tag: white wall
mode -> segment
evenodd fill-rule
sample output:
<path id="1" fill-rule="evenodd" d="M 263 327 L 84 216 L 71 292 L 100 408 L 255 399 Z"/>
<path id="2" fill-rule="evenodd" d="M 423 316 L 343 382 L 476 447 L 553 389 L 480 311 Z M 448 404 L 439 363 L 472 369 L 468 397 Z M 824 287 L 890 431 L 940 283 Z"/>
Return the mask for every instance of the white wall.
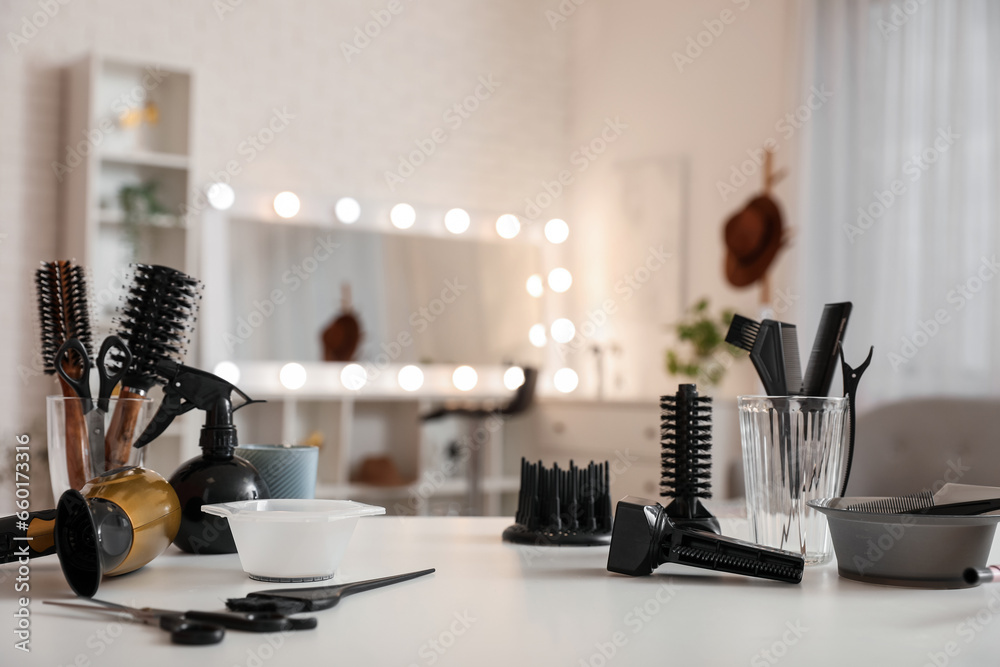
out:
<path id="1" fill-rule="evenodd" d="M 66 142 L 80 137 L 60 138 L 60 68 L 92 51 L 147 61 L 188 66 L 194 69 L 194 184 L 202 187 L 230 160 L 239 160 L 244 170 L 233 180 L 234 189 L 295 190 L 305 194 L 339 192 L 369 199 L 402 198 L 412 202 L 496 210 L 514 207 L 563 157 L 567 128 L 567 32 L 552 32 L 533 0 L 400 2 L 401 11 L 349 63 L 340 46 L 390 5 L 389 0 L 352 1 L 302 0 L 275 2 L 244 0 L 220 17 L 215 8 L 226 3 L 200 0 L 75 0 L 60 5 L 56 16 L 35 18 L 40 6 L 35 0 L 12 0 L 0 5 L 0 216 L 0 332 L 0 450 L 13 445 L 13 434 L 29 431 L 36 445 L 44 446 L 43 396 L 53 389 L 53 379 L 35 374 L 21 380 L 17 367 L 31 368 L 38 341 L 34 328 L 34 291 L 31 276 L 39 261 L 55 259 L 58 229 L 57 183 L 49 164 L 64 157 Z M 413 176 L 391 193 L 383 174 L 398 167 L 399 157 L 440 126 L 449 137 Z M 251 160 L 238 147 L 249 136 L 265 126 L 277 107 L 295 115 L 288 128 Z M 491 76 L 499 86 L 457 129 L 443 115 Z M 26 20 L 44 24 L 15 49 L 7 34 L 21 34 Z"/>
<path id="2" fill-rule="evenodd" d="M 674 321 L 682 286 L 689 302 L 708 295 L 715 307 L 732 306 L 753 317 L 759 309 L 759 291 L 731 289 L 724 279 L 722 230 L 725 220 L 759 190 L 762 175 L 757 174 L 724 201 L 716 184 L 729 179 L 731 168 L 747 159 L 746 151 L 761 147 L 769 136 L 778 140 L 777 167 L 794 167 L 794 138 L 787 140 L 774 126 L 797 105 L 788 94 L 795 81 L 793 3 L 717 0 L 696 3 L 647 0 L 618 0 L 611 2 L 586 2 L 556 30 L 573 30 L 570 145 L 577 146 L 597 137 L 605 118 L 620 118 L 629 128 L 579 176 L 572 187 L 573 263 L 583 289 L 575 292 L 578 318 L 597 307 L 607 298 L 617 299 L 621 309 L 610 318 L 608 337 L 622 344 L 625 369 L 636 380 L 624 389 L 625 394 L 652 397 L 675 390 L 677 381 L 663 373 L 663 353 L 671 338 L 666 329 Z M 631 300 L 613 288 L 624 272 L 631 272 L 647 256 L 646 248 L 674 236 L 673 232 L 632 226 L 623 218 L 621 185 L 622 167 L 643 159 L 665 160 L 669 164 L 681 164 L 687 173 L 686 219 L 690 230 L 687 245 L 667 246 L 675 263 L 687 259 L 683 286 L 669 268 L 655 272 Z M 689 37 L 698 40 L 707 20 L 719 34 L 680 72 L 673 55 L 687 51 Z M 749 363 L 742 362 L 719 391 L 730 396 L 755 390 L 756 381 Z M 792 179 L 787 179 L 776 189 L 791 227 L 802 223 L 794 218 Z M 791 253 L 780 255 L 773 280 L 774 288 L 789 291 Z M 658 301 L 638 297 L 655 291 L 662 295 Z M 585 368 L 593 361 L 582 357 L 578 362 Z M 677 295 L 672 303 L 664 294 Z"/>

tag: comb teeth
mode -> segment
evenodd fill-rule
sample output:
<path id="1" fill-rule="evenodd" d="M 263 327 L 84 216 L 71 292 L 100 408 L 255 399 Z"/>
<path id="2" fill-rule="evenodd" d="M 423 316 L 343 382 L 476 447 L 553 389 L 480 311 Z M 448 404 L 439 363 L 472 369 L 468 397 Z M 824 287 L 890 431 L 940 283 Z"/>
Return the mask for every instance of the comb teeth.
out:
<path id="1" fill-rule="evenodd" d="M 93 337 L 89 299 L 90 286 L 86 270 L 70 261 L 45 262 L 36 270 L 35 278 L 44 373 L 51 375 L 55 373 L 55 356 L 62 344 L 73 337 L 80 340 L 89 355 L 93 355 Z M 74 362 L 79 365 L 80 360 Z"/>
<path id="2" fill-rule="evenodd" d="M 128 295 L 119 310 L 119 334 L 127 344 L 133 356 L 132 366 L 123 379 L 123 385 L 146 390 L 157 382 L 163 381 L 156 369 L 157 361 L 168 360 L 183 364 L 196 317 L 202 284 L 198 280 L 178 270 L 162 266 L 135 264 L 135 273 Z M 121 359 L 114 354 L 115 363 L 121 364 Z"/>
<path id="3" fill-rule="evenodd" d="M 596 464 L 592 461 L 586 468 L 578 468 L 572 460 L 567 471 L 554 464 L 550 470 L 539 461 L 536 465 L 522 458 L 520 494 L 515 522 L 529 531 L 541 532 L 549 536 L 563 534 L 586 533 L 610 533 L 612 516 L 609 483 L 609 466 L 607 462 Z"/>
<path id="4" fill-rule="evenodd" d="M 661 396 L 661 496 L 690 499 L 697 498 L 706 498 L 710 497 L 711 439 L 711 397 L 698 397 L 694 384 L 680 385 L 676 395 Z"/>
<path id="5" fill-rule="evenodd" d="M 794 566 L 780 563 L 768 562 L 737 555 L 721 554 L 715 551 L 689 546 L 672 547 L 672 551 L 676 556 L 676 561 L 691 565 L 711 566 L 729 572 L 767 578 L 776 578 L 784 580 L 796 580 L 801 578 L 802 570 Z"/>
<path id="6" fill-rule="evenodd" d="M 729 329 L 725 338 L 726 342 L 748 352 L 752 350 L 760 329 L 760 323 L 756 321 L 738 314 L 734 314 Z"/>
<path id="7" fill-rule="evenodd" d="M 881 514 L 894 514 L 932 507 L 934 503 L 933 494 L 929 491 L 923 491 L 918 493 L 902 496 L 888 497 L 847 506 L 845 509 L 852 511 L 865 512 Z"/>
<path id="8" fill-rule="evenodd" d="M 797 329 L 794 325 L 779 323 L 781 334 L 781 341 L 786 387 L 786 391 L 790 396 L 800 393 L 803 386 L 800 355 L 797 338 Z"/>

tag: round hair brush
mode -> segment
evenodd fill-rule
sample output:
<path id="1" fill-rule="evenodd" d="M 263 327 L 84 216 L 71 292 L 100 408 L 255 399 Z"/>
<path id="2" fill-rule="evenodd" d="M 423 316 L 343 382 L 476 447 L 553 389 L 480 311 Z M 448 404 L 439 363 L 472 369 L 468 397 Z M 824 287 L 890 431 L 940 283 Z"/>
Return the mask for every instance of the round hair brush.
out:
<path id="1" fill-rule="evenodd" d="M 674 395 L 661 396 L 661 496 L 673 499 L 664 511 L 677 527 L 704 529 L 721 535 L 720 523 L 703 505 L 699 499 L 710 497 L 711 450 L 711 398 L 698 396 L 695 384 L 681 384 Z"/>
<path id="2" fill-rule="evenodd" d="M 90 285 L 85 269 L 69 261 L 44 262 L 36 271 L 35 278 L 41 340 L 41 352 L 44 372 L 48 375 L 56 375 L 56 358 L 59 348 L 68 340 L 75 338 L 81 342 L 88 355 L 93 351 L 93 338 L 88 297 Z M 79 401 L 67 401 L 64 405 L 65 413 L 67 469 L 71 486 L 79 490 L 87 480 L 89 467 L 84 459 L 88 439 L 87 428 L 82 406 Z M 63 370 L 71 377 L 82 377 L 84 368 L 83 360 L 76 351 L 71 350 L 63 359 Z M 63 378 L 58 377 L 63 396 L 71 398 L 77 396 L 76 392 Z"/>
<path id="3" fill-rule="evenodd" d="M 159 361 L 184 362 L 200 298 L 201 282 L 178 270 L 163 266 L 135 264 L 135 272 L 128 295 L 119 310 L 119 335 L 126 343 L 133 356 L 132 364 L 122 379 L 121 398 L 144 397 L 154 384 L 162 384 L 164 380 L 155 368 Z M 106 466 L 109 469 L 125 465 L 128 459 L 138 416 L 138 402 L 119 401 L 106 434 L 105 450 Z"/>

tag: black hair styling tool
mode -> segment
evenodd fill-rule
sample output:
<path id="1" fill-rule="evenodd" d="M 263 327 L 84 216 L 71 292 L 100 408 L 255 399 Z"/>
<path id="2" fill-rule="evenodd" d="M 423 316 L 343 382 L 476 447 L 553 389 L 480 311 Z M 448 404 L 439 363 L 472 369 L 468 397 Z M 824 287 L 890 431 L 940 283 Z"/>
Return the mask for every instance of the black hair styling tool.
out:
<path id="1" fill-rule="evenodd" d="M 88 298 L 89 282 L 85 270 L 72 261 L 44 262 L 36 271 L 35 278 L 41 339 L 41 353 L 45 375 L 56 374 L 57 352 L 69 339 L 77 339 L 84 352 L 74 349 L 60 359 L 62 370 L 71 377 L 83 379 L 84 363 L 92 348 L 91 316 Z M 64 405 L 65 417 L 67 467 L 70 485 L 76 489 L 82 488 L 88 478 L 89 464 L 83 459 L 87 441 L 87 426 L 80 401 L 66 401 Z M 59 380 L 63 396 L 69 398 L 78 397 L 77 393 L 60 374 Z"/>
<path id="2" fill-rule="evenodd" d="M 907 512 L 913 510 L 932 506 L 934 502 L 933 495 L 928 489 L 917 493 L 901 496 L 887 497 L 853 504 L 845 507 L 846 510 L 883 514 L 895 514 Z"/>
<path id="3" fill-rule="evenodd" d="M 201 283 L 184 273 L 168 267 L 138 264 L 128 296 L 120 311 L 120 334 L 133 356 L 133 363 L 122 379 L 121 398 L 143 397 L 154 384 L 164 382 L 157 370 L 156 363 L 165 360 L 180 363 L 184 360 L 200 297 Z M 105 454 L 106 464 L 110 469 L 127 462 L 138 415 L 137 402 L 118 402 L 107 432 Z"/>
<path id="4" fill-rule="evenodd" d="M 851 302 L 825 304 L 821 317 L 808 362 L 802 392 L 806 396 L 828 396 L 838 359 L 838 353 L 846 328 L 852 308 Z"/>
<path id="5" fill-rule="evenodd" d="M 305 588 L 276 589 L 254 592 L 243 598 L 230 599 L 225 603 L 231 611 L 246 612 L 272 612 L 287 615 L 324 610 L 336 606 L 342 598 L 350 595 L 410 580 L 433 573 L 435 568 L 405 574 L 339 585 Z"/>
<path id="6" fill-rule="evenodd" d="M 863 374 L 870 364 L 873 356 L 874 348 L 872 345 L 866 359 L 858 368 L 851 368 L 844 359 L 842 346 L 839 350 L 841 362 L 845 396 L 848 396 L 849 422 L 850 430 L 844 475 L 840 489 L 840 497 L 845 495 L 850 476 L 854 453 L 856 422 L 856 398 L 859 385 Z"/>
<path id="7" fill-rule="evenodd" d="M 661 496 L 672 498 L 665 511 L 675 525 L 680 527 L 704 529 L 721 535 L 720 523 L 704 506 L 699 498 L 710 498 L 711 450 L 711 398 L 699 396 L 695 384 L 681 384 L 674 395 L 661 396 Z"/>
<path id="8" fill-rule="evenodd" d="M 801 385 L 801 372 L 794 326 L 766 319 L 759 323 L 735 313 L 725 340 L 729 343 L 748 352 L 764 387 L 765 394 L 771 396 L 784 396 L 793 390 L 797 392 Z M 787 355 L 785 349 L 786 345 L 790 348 Z"/>
<path id="9" fill-rule="evenodd" d="M 610 541 L 612 518 L 609 482 L 609 462 L 598 464 L 592 462 L 585 468 L 577 468 L 571 460 L 568 470 L 563 470 L 556 464 L 549 470 L 540 461 L 535 465 L 521 458 L 521 481 L 517 513 L 515 519 L 516 523 L 505 530 L 502 536 L 505 541 L 521 544 L 544 545 L 575 545 L 579 546 L 606 545 Z"/>
<path id="10" fill-rule="evenodd" d="M 647 575 L 664 563 L 675 563 L 713 570 L 791 583 L 800 583 L 804 568 L 804 558 L 798 554 L 765 547 L 701 530 L 678 527 L 666 514 L 663 507 L 654 501 L 629 496 L 618 502 L 607 567 L 609 571 L 632 576 Z"/>

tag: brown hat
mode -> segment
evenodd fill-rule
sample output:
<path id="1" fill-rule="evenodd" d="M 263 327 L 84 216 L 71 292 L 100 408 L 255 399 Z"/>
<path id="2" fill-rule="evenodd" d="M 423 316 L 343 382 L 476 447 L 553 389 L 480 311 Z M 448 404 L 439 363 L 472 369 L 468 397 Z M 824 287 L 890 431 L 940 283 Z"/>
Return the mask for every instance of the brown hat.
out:
<path id="1" fill-rule="evenodd" d="M 726 278 L 734 287 L 745 287 L 760 279 L 766 272 L 779 250 L 783 242 L 783 228 L 781 211 L 773 199 L 766 195 L 761 195 L 751 200 L 742 210 L 735 214 L 726 222 L 724 235 L 727 252 L 725 263 Z"/>

